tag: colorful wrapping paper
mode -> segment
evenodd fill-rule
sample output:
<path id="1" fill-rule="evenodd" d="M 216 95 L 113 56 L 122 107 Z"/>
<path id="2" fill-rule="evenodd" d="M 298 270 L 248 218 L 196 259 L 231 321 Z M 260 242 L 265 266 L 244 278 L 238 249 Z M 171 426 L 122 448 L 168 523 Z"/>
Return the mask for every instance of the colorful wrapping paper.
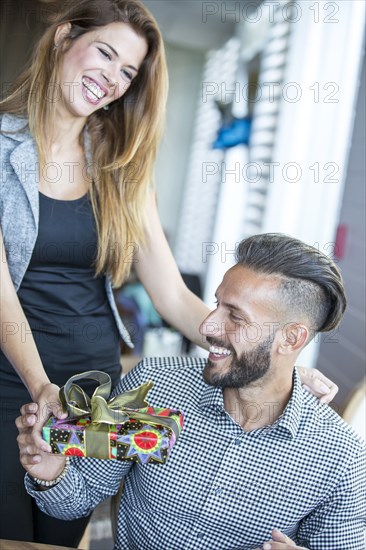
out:
<path id="1" fill-rule="evenodd" d="M 100 371 L 90 371 L 70 378 L 60 392 L 60 399 L 69 416 L 65 421 L 51 417 L 43 428 L 43 438 L 51 445 L 52 453 L 84 457 L 124 460 L 142 463 L 164 463 L 169 457 L 171 450 L 183 428 L 183 413 L 177 410 L 149 406 L 145 398 L 152 385 L 150 381 L 137 388 L 108 400 L 110 389 L 110 376 Z M 74 381 L 86 378 L 96 380 L 100 384 L 90 399 Z"/>

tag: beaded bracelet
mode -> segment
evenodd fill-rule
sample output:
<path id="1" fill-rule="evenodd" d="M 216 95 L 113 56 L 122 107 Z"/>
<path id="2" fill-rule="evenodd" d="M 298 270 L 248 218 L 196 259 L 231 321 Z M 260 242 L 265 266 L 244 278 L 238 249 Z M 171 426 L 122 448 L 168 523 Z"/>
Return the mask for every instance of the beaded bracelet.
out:
<path id="1" fill-rule="evenodd" d="M 59 483 L 66 475 L 70 464 L 70 458 L 71 457 L 67 456 L 65 466 L 63 470 L 59 475 L 58 477 L 52 480 L 44 480 L 31 476 L 35 484 L 45 487 L 52 487 Z"/>

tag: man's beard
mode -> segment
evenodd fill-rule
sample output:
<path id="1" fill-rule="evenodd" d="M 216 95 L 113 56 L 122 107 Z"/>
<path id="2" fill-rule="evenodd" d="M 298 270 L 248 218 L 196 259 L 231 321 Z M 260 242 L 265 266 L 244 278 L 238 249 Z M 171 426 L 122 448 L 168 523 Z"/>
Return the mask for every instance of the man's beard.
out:
<path id="1" fill-rule="evenodd" d="M 270 368 L 271 358 L 271 350 L 273 339 L 269 338 L 257 345 L 252 351 L 243 352 L 239 358 L 233 348 L 211 337 L 207 337 L 207 340 L 210 344 L 229 349 L 232 353 L 227 357 L 232 359 L 229 368 L 230 370 L 224 373 L 212 373 L 211 369 L 216 367 L 219 371 L 219 364 L 208 359 L 205 367 L 203 371 L 203 378 L 209 385 L 224 388 L 239 388 L 244 387 L 264 377 Z"/>

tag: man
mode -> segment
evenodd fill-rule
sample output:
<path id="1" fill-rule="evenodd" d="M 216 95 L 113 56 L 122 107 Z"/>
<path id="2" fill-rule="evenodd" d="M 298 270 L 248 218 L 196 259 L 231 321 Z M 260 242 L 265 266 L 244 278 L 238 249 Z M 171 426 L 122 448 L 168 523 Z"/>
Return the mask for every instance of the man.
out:
<path id="1" fill-rule="evenodd" d="M 202 324 L 201 331 L 211 345 L 208 360 L 190 358 L 146 359 L 124 377 L 116 391 L 120 393 L 151 379 L 155 384 L 149 395 L 149 404 L 180 409 L 185 412 L 185 427 L 166 465 L 158 466 L 73 458 L 65 473 L 65 459 L 45 453 L 34 447 L 29 427 L 36 422 L 29 405 L 23 407 L 22 416 L 17 419 L 21 462 L 27 471 L 26 488 L 43 511 L 63 519 L 71 519 L 87 514 L 103 499 L 116 493 L 123 477 L 124 487 L 118 518 L 116 549 L 134 548 L 139 550 L 202 549 L 280 550 L 306 548 L 317 550 L 364 550 L 365 504 L 365 445 L 334 411 L 303 390 L 294 364 L 300 352 L 317 333 L 337 328 L 345 309 L 346 301 L 341 275 L 333 262 L 315 249 L 295 239 L 279 234 L 250 236 L 237 247 L 237 264 L 226 273 L 217 291 L 217 307 Z M 53 486 L 45 490 L 31 476 L 45 480 L 61 479 Z"/>

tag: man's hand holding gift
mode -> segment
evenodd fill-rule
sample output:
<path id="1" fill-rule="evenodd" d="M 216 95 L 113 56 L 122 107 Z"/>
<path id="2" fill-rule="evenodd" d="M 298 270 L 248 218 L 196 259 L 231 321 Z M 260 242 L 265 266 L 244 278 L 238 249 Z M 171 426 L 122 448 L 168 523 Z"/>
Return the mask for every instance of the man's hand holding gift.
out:
<path id="1" fill-rule="evenodd" d="M 22 406 L 20 417 L 15 421 L 20 433 L 18 438 L 21 464 L 41 487 L 49 487 L 59 482 L 66 473 L 68 468 L 66 456 L 92 457 L 102 459 L 113 459 L 146 463 L 165 463 L 183 427 L 183 415 L 180 411 L 159 407 L 151 407 L 146 400 L 147 393 L 154 386 L 150 380 L 136 388 L 110 398 L 111 388 L 111 380 L 107 373 L 99 371 L 88 371 L 70 378 L 60 390 L 59 394 L 63 412 L 67 411 L 67 418 L 62 419 L 51 417 L 44 426 L 40 419 L 40 408 L 35 402 Z M 75 382 L 86 379 L 94 380 L 98 385 L 91 398 Z M 43 439 L 39 438 L 39 426 L 42 426 Z"/>
<path id="2" fill-rule="evenodd" d="M 34 478 L 39 478 L 43 480 L 54 480 L 61 474 L 65 467 L 66 457 L 62 455 L 57 455 L 51 454 L 51 447 L 45 441 L 41 440 L 41 444 L 39 444 L 39 430 L 35 430 L 38 420 L 39 409 L 37 403 L 30 403 L 22 406 L 20 410 L 21 414 L 16 420 L 16 425 L 19 431 L 19 434 L 17 439 L 20 452 L 20 460 L 22 465 L 29 474 Z"/>

